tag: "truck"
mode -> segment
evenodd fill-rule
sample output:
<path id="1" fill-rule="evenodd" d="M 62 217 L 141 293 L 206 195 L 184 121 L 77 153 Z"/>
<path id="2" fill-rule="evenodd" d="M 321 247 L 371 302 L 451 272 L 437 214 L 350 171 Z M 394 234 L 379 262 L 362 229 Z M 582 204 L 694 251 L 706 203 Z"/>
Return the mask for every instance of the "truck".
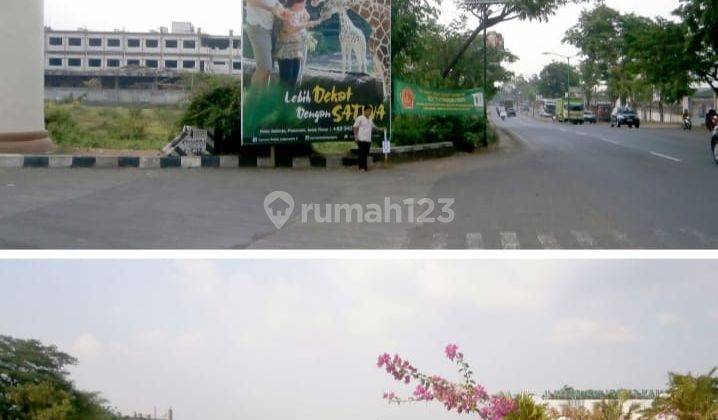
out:
<path id="1" fill-rule="evenodd" d="M 582 98 L 574 97 L 566 99 L 560 99 L 556 101 L 556 117 L 559 122 L 569 122 L 575 124 L 584 124 L 584 102 Z"/>

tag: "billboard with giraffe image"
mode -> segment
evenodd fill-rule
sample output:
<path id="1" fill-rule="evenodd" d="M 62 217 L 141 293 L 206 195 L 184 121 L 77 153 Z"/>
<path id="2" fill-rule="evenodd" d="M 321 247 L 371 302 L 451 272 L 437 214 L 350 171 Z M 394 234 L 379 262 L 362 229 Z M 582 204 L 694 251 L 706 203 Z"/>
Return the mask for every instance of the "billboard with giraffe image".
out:
<path id="1" fill-rule="evenodd" d="M 371 109 L 374 122 L 379 127 L 389 127 L 391 100 L 391 0 L 243 0 L 243 41 L 242 145 L 268 145 L 353 140 L 353 124 L 367 106 Z M 377 142 L 383 134 L 376 132 Z"/>

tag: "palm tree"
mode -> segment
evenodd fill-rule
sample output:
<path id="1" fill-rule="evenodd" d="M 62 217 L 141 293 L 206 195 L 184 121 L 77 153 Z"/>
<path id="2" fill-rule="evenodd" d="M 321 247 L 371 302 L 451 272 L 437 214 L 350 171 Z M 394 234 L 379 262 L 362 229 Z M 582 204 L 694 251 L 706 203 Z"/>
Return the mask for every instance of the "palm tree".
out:
<path id="1" fill-rule="evenodd" d="M 669 387 L 665 394 L 660 396 L 654 400 L 652 407 L 644 411 L 643 419 L 652 419 L 658 416 L 669 416 L 681 420 L 718 420 L 718 379 L 713 376 L 718 368 L 713 368 L 708 374 L 695 377 L 690 373 L 684 375 L 669 373 Z"/>

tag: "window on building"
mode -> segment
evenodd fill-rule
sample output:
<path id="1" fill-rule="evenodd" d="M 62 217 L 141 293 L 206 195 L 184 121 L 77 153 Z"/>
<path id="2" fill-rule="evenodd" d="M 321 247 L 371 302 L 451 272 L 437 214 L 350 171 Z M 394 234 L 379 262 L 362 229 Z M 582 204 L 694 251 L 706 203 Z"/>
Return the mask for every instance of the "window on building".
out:
<path id="1" fill-rule="evenodd" d="M 100 59 L 92 58 L 88 60 L 88 65 L 89 67 L 98 68 L 102 66 L 102 60 Z"/>
<path id="2" fill-rule="evenodd" d="M 49 45 L 54 46 L 62 46 L 63 44 L 63 38 L 61 37 L 50 37 L 49 40 Z"/>
<path id="3" fill-rule="evenodd" d="M 138 39 L 128 39 L 127 42 L 128 47 L 131 48 L 139 48 L 140 46 L 140 40 Z"/>
<path id="4" fill-rule="evenodd" d="M 176 40 L 166 40 L 165 43 L 165 48 L 171 49 L 175 49 L 178 48 L 178 41 Z"/>
<path id="5" fill-rule="evenodd" d="M 90 38 L 89 41 L 89 46 L 92 47 L 101 47 L 102 45 L 102 39 L 100 38 Z"/>
<path id="6" fill-rule="evenodd" d="M 121 47 L 121 40 L 116 38 L 111 38 L 107 40 L 107 46 L 110 47 L 114 47 L 116 48 Z"/>
<path id="7" fill-rule="evenodd" d="M 184 61 L 183 62 L 183 68 L 188 69 L 192 69 L 196 67 L 196 65 L 195 61 L 190 60 L 186 60 Z"/>
<path id="8" fill-rule="evenodd" d="M 63 65 L 63 59 L 61 58 L 50 58 L 49 61 L 49 65 L 53 67 L 58 67 Z"/>
<path id="9" fill-rule="evenodd" d="M 69 38 L 68 41 L 69 45 L 77 47 L 82 46 L 82 39 L 80 38 Z"/>
<path id="10" fill-rule="evenodd" d="M 159 46 L 159 41 L 154 39 L 149 39 L 145 41 L 145 44 L 146 48 L 158 48 Z"/>
<path id="11" fill-rule="evenodd" d="M 139 67 L 140 65 L 140 60 L 136 59 L 128 59 L 127 62 L 127 66 L 135 66 Z"/>
<path id="12" fill-rule="evenodd" d="M 177 69 L 178 67 L 178 61 L 176 60 L 166 60 L 165 63 L 165 68 L 173 69 Z"/>
<path id="13" fill-rule="evenodd" d="M 226 62 L 224 61 L 214 61 L 213 64 L 215 66 L 225 66 L 226 64 Z"/>
<path id="14" fill-rule="evenodd" d="M 118 59 L 108 59 L 107 62 L 107 67 L 112 68 L 116 68 L 120 67 L 120 60 Z"/>
<path id="15" fill-rule="evenodd" d="M 233 40 L 232 43 L 233 49 L 240 49 L 241 46 L 241 42 L 238 40 Z"/>
<path id="16" fill-rule="evenodd" d="M 233 69 L 236 70 L 241 70 L 241 62 L 239 61 L 234 61 L 233 64 Z"/>
<path id="17" fill-rule="evenodd" d="M 183 43 L 183 48 L 186 49 L 195 49 L 196 47 L 196 42 L 193 40 L 184 40 Z"/>
<path id="18" fill-rule="evenodd" d="M 81 67 L 82 65 L 82 59 L 78 58 L 69 58 L 68 61 L 68 66 L 73 67 Z"/>
<path id="19" fill-rule="evenodd" d="M 149 68 L 158 68 L 158 60 L 151 60 L 147 59 L 149 60 L 145 60 L 145 66 Z"/>

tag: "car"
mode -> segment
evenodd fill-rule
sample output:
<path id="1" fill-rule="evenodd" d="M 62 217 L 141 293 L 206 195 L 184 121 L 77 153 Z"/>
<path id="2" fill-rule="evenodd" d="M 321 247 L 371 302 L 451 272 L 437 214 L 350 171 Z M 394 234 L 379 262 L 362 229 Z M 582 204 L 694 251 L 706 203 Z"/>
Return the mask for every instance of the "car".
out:
<path id="1" fill-rule="evenodd" d="M 505 120 L 507 118 L 507 114 L 506 110 L 502 109 L 499 114 L 500 118 L 503 120 Z"/>
<path id="2" fill-rule="evenodd" d="M 620 128 L 622 125 L 626 125 L 630 128 L 635 127 L 640 129 L 640 120 L 634 110 L 629 107 L 615 107 L 611 115 L 611 127 L 616 126 Z"/>
<path id="3" fill-rule="evenodd" d="M 594 124 L 598 123 L 597 122 L 597 118 L 595 114 L 593 112 L 589 111 L 585 111 L 584 114 L 584 122 Z"/>
<path id="4" fill-rule="evenodd" d="M 511 107 L 510 107 L 506 109 L 507 116 L 510 117 L 516 117 L 517 115 L 515 108 Z"/>
<path id="5" fill-rule="evenodd" d="M 715 162 L 718 164 L 718 126 L 716 126 L 713 131 L 711 142 L 711 148 L 713 157 Z"/>

